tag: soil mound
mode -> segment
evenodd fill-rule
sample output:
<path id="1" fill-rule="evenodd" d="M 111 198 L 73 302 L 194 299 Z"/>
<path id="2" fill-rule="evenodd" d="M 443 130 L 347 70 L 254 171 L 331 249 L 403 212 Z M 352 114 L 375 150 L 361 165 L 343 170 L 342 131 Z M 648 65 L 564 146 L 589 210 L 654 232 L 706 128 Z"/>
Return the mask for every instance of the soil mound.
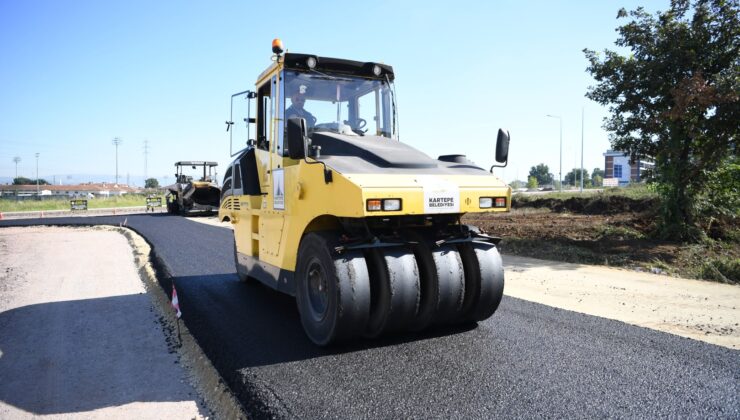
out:
<path id="1" fill-rule="evenodd" d="M 515 196 L 512 201 L 512 208 L 546 208 L 558 213 L 567 212 L 571 213 L 595 215 L 600 214 L 614 214 L 630 212 L 639 213 L 654 209 L 658 204 L 657 198 L 644 198 L 638 199 L 616 195 L 598 195 L 596 196 L 574 197 L 565 199 L 545 197 L 529 198 L 523 199 Z"/>

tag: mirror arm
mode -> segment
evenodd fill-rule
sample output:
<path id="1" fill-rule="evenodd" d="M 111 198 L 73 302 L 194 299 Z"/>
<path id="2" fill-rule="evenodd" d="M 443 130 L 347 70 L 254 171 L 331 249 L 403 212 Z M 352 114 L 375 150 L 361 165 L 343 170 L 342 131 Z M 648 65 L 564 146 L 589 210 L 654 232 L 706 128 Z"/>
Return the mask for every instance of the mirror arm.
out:
<path id="1" fill-rule="evenodd" d="M 496 167 L 500 167 L 502 168 L 507 166 L 508 164 L 508 160 L 502 165 L 498 165 L 496 164 L 492 165 L 489 171 L 491 173 L 493 173 L 493 169 Z"/>
<path id="2" fill-rule="evenodd" d="M 307 164 L 319 164 L 323 165 L 324 176 L 324 180 L 326 184 L 333 182 L 333 178 L 332 171 L 326 166 L 325 162 L 313 160 L 311 161 L 308 160 L 308 156 L 306 155 L 303 159 L 306 163 Z"/>

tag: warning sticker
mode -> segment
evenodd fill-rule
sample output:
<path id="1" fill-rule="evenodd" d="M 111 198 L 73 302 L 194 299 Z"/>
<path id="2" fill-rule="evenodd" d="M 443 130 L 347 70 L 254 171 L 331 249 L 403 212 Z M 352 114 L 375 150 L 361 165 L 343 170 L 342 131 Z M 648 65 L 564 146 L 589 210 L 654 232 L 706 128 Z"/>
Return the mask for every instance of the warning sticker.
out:
<path id="1" fill-rule="evenodd" d="M 425 177 L 421 178 L 417 178 L 417 182 L 422 185 L 424 193 L 424 213 L 456 213 L 460 211 L 460 197 L 459 188 L 454 184 L 444 180 L 434 177 Z"/>

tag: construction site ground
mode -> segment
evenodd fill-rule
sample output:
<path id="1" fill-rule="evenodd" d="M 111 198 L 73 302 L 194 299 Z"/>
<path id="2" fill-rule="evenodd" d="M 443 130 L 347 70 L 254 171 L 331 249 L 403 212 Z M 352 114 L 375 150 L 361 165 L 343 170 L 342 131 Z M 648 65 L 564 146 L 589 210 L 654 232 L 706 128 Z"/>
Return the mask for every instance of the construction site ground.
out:
<path id="1" fill-rule="evenodd" d="M 465 215 L 463 222 L 481 227 L 487 233 L 503 238 L 499 246 L 503 253 L 557 261 L 610 266 L 687 278 L 707 279 L 734 284 L 740 283 L 740 244 L 731 235 L 738 235 L 737 226 L 725 226 L 721 233 L 731 237 L 695 243 L 684 243 L 656 240 L 652 232 L 655 228 L 656 216 L 652 210 L 624 211 L 590 209 L 588 213 L 572 211 L 557 204 L 552 207 L 524 207 L 513 209 L 510 213 Z"/>
<path id="2" fill-rule="evenodd" d="M 151 296 L 162 291 L 144 286 L 136 270 L 136 256 L 149 255 L 145 241 L 126 241 L 119 228 L 117 232 L 101 232 L 99 227 L 75 228 L 21 227 L 0 229 L 0 273 L 3 277 L 0 290 L 0 374 L 4 379 L 0 385 L 0 418 L 16 418 L 43 415 L 90 418 L 133 415 L 138 418 L 175 418 L 208 416 L 215 405 L 205 408 L 195 389 L 198 383 L 215 383 L 183 370 L 172 345 L 172 331 L 167 332 L 157 311 L 171 311 L 168 301 Z M 550 261 L 504 254 L 506 277 L 505 295 L 666 332 L 734 349 L 740 348 L 740 287 L 712 282 L 690 280 L 632 270 Z M 227 228 L 232 225 L 201 217 L 193 220 Z M 100 271 L 111 267 L 117 274 Z"/>

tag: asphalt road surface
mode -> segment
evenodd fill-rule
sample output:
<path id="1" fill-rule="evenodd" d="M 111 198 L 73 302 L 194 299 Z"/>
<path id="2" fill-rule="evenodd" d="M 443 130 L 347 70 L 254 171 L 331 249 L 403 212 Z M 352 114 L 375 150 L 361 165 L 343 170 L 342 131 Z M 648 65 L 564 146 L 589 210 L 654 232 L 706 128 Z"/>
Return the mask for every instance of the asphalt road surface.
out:
<path id="1" fill-rule="evenodd" d="M 251 417 L 302 418 L 388 418 L 595 417 L 706 417 L 740 418 L 740 352 L 651 330 L 507 297 L 493 318 L 478 324 L 424 334 L 406 334 L 373 341 L 364 341 L 327 350 L 313 346 L 303 333 L 293 299 L 256 284 L 239 284 L 233 264 L 232 230 L 196 223 L 177 216 L 163 214 L 1 221 L 0 226 L 121 224 L 124 220 L 152 245 L 161 284 L 169 294 L 171 280 L 175 280 L 185 323 Z"/>

